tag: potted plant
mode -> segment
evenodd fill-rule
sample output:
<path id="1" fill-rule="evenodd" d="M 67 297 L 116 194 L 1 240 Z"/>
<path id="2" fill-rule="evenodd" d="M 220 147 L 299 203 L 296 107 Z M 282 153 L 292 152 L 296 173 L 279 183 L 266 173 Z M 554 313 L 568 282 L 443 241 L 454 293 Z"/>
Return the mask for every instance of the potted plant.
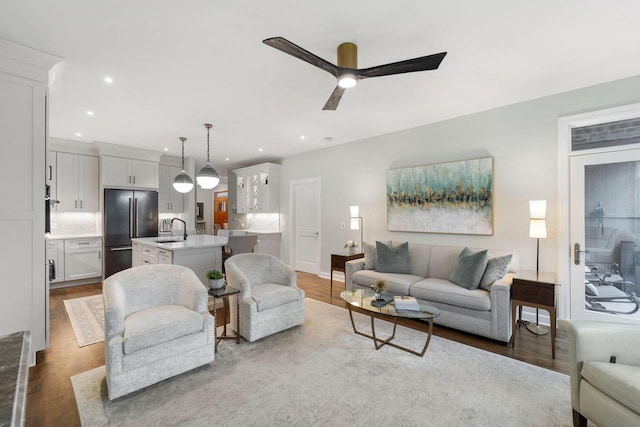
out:
<path id="1" fill-rule="evenodd" d="M 217 289 L 221 288 L 225 286 L 224 274 L 218 270 L 209 270 L 207 273 L 208 282 L 210 289 Z"/>

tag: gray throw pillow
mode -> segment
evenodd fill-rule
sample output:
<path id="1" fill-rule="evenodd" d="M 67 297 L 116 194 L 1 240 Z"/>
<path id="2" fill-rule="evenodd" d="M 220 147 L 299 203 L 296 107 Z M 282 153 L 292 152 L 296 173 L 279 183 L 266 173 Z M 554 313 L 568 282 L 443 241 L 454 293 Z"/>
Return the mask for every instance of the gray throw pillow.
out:
<path id="1" fill-rule="evenodd" d="M 488 262 L 487 250 L 476 252 L 472 252 L 469 248 L 465 247 L 460 253 L 457 259 L 449 278 L 450 281 L 462 287 L 470 290 L 478 288 Z"/>
<path id="2" fill-rule="evenodd" d="M 374 270 L 376 263 L 376 245 L 365 242 L 363 242 L 363 248 L 365 263 L 363 268 L 367 270 Z M 385 241 L 384 243 L 391 245 L 391 241 Z"/>
<path id="3" fill-rule="evenodd" d="M 375 270 L 379 272 L 391 273 L 411 274 L 408 246 L 408 241 L 394 246 L 378 241 L 376 243 L 376 263 Z"/>
<path id="4" fill-rule="evenodd" d="M 504 277 L 509 270 L 510 262 L 511 264 L 512 254 L 507 254 L 509 255 L 500 256 L 489 259 L 484 273 L 480 282 L 479 288 L 490 291 L 492 285 L 495 281 Z"/>

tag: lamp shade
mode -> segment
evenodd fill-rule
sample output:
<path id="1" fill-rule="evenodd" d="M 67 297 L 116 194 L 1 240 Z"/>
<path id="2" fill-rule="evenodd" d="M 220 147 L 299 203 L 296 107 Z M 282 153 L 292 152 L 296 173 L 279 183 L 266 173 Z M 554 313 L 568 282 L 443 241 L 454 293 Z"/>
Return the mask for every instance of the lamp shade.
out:
<path id="1" fill-rule="evenodd" d="M 210 162 L 207 162 L 205 166 L 200 169 L 196 178 L 197 182 L 201 188 L 206 189 L 212 189 L 217 186 L 220 181 L 219 176 L 217 172 L 212 166 Z"/>
<path id="2" fill-rule="evenodd" d="M 546 219 L 546 200 L 529 200 L 530 215 L 530 219 Z"/>
<path id="3" fill-rule="evenodd" d="M 350 206 L 350 214 L 351 218 L 358 217 L 359 215 L 359 206 Z"/>
<path id="4" fill-rule="evenodd" d="M 530 224 L 529 237 L 534 238 L 546 238 L 547 236 L 546 223 L 546 219 L 530 219 Z"/>
<path id="5" fill-rule="evenodd" d="M 194 185 L 192 180 L 183 169 L 180 174 L 176 176 L 173 182 L 173 186 L 175 190 L 181 193 L 187 193 L 191 191 Z"/>

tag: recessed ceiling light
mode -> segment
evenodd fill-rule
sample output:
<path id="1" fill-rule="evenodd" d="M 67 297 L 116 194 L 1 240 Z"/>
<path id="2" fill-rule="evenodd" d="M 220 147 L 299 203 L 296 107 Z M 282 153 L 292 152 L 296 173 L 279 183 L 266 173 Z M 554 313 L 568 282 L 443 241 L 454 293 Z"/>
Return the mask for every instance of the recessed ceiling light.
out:
<path id="1" fill-rule="evenodd" d="M 300 138 L 301 140 L 305 140 L 307 138 L 303 135 L 301 135 Z"/>
<path id="2" fill-rule="evenodd" d="M 94 116 L 94 112 L 92 111 L 87 111 L 87 113 L 86 111 L 87 115 L 92 116 Z"/>
<path id="3" fill-rule="evenodd" d="M 109 84 L 113 83 L 113 79 L 111 77 L 107 76 L 105 77 L 104 78 L 104 82 Z"/>
<path id="4" fill-rule="evenodd" d="M 78 137 L 81 137 L 83 135 L 79 132 L 77 132 L 74 134 Z"/>
<path id="5" fill-rule="evenodd" d="M 261 148 L 259 148 L 259 152 L 262 152 L 264 150 Z"/>
<path id="6" fill-rule="evenodd" d="M 227 158 L 225 158 L 226 161 L 230 161 L 229 160 L 228 156 Z"/>
<path id="7" fill-rule="evenodd" d="M 168 148 L 165 148 L 163 149 L 165 152 L 169 150 Z"/>

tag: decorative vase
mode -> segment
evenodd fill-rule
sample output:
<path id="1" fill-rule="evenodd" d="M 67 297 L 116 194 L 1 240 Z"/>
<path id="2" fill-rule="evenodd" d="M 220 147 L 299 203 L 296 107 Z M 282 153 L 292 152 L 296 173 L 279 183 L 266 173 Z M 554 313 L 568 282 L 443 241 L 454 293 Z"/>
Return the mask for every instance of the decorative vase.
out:
<path id="1" fill-rule="evenodd" d="M 225 286 L 225 282 L 224 278 L 222 279 L 208 279 L 209 288 L 212 289 L 219 289 L 224 287 Z"/>
<path id="2" fill-rule="evenodd" d="M 349 246 L 348 251 L 349 255 L 354 255 L 356 252 L 356 248 L 353 246 Z"/>
<path id="3" fill-rule="evenodd" d="M 387 302 L 382 296 L 383 293 L 381 292 L 374 291 L 374 297 L 371 302 L 371 305 L 375 307 L 384 307 L 387 303 Z"/>

